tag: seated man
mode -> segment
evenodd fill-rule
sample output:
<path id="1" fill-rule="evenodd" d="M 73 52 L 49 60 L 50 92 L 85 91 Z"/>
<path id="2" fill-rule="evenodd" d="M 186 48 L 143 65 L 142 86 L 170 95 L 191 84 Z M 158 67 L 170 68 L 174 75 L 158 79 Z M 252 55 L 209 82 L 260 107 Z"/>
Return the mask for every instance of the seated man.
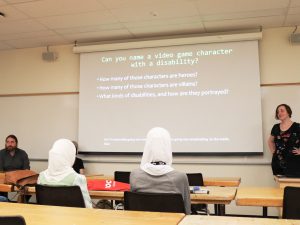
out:
<path id="1" fill-rule="evenodd" d="M 30 169 L 30 164 L 29 159 L 27 153 L 23 150 L 18 148 L 18 140 L 16 136 L 14 135 L 10 135 L 6 137 L 5 144 L 5 149 L 0 150 L 0 171 L 5 172 L 9 171 L 18 170 Z M 5 196 L 6 199 L 7 197 L 7 193 L 5 192 L 0 192 L 0 196 Z"/>
<path id="2" fill-rule="evenodd" d="M 8 135 L 5 141 L 5 149 L 0 150 L 0 171 L 6 172 L 9 171 L 17 170 L 30 169 L 30 164 L 29 159 L 27 153 L 23 150 L 18 148 L 18 140 L 16 136 L 14 135 Z"/>

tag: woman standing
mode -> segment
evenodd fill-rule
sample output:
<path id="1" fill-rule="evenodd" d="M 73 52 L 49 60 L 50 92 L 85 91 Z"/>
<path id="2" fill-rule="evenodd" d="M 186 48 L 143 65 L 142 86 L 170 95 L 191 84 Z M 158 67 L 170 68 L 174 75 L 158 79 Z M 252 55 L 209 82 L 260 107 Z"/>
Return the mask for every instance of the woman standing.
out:
<path id="1" fill-rule="evenodd" d="M 300 124 L 295 122 L 291 121 L 292 112 L 291 108 L 286 104 L 281 104 L 277 106 L 275 113 L 275 118 L 281 122 L 274 125 L 271 131 L 271 134 L 268 141 L 269 149 L 273 155 L 272 160 L 272 170 L 274 175 L 285 175 L 288 167 L 296 165 L 297 166 L 298 162 L 296 162 L 300 160 Z M 300 169 L 300 164 L 298 166 Z"/>

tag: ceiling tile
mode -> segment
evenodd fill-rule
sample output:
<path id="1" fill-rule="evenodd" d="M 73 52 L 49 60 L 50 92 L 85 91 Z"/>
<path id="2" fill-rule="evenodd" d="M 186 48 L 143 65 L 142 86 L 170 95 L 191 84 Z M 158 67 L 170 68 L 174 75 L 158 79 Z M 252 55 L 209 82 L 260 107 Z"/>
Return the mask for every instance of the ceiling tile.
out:
<path id="1" fill-rule="evenodd" d="M 106 40 L 126 39 L 134 37 L 126 30 L 111 30 L 109 31 L 90 32 L 84 33 L 72 34 L 68 34 L 62 35 L 68 40 L 69 40 L 73 42 L 76 40 L 79 42 L 94 42 Z"/>
<path id="2" fill-rule="evenodd" d="M 37 1 L 20 4 L 15 5 L 16 8 L 21 11 L 32 17 L 43 17 L 60 15 L 64 15 L 78 13 L 89 12 L 98 10 L 102 10 L 105 8 L 96 0 L 84 0 L 84 4 L 82 0 L 61 0 L 57 1 L 49 0 L 44 0 L 42 1 Z"/>
<path id="3" fill-rule="evenodd" d="M 27 2 L 37 2 L 42 0 L 4 0 L 8 3 L 11 4 L 15 4 Z"/>
<path id="4" fill-rule="evenodd" d="M 177 26 L 179 25 L 158 26 L 154 27 L 134 28 L 129 29 L 129 31 L 137 37 L 144 37 L 146 36 L 151 37 L 156 36 L 175 35 L 189 34 L 196 33 L 203 33 L 204 29 L 202 23 L 197 23 L 199 24 L 192 24 L 180 25 L 180 27 Z"/>
<path id="5" fill-rule="evenodd" d="M 299 14 L 298 16 L 300 17 L 300 7 L 292 7 L 294 8 L 290 8 L 288 11 L 288 14 L 292 15 L 295 14 Z"/>
<path id="6" fill-rule="evenodd" d="M 4 0 L 0 0 L 0 6 L 7 5 L 7 4 Z M 1 7 L 1 9 L 2 9 L 2 8 Z"/>
<path id="7" fill-rule="evenodd" d="M 176 7 L 170 7 L 170 5 L 158 5 L 146 7 L 139 7 L 141 8 L 135 7 L 131 8 L 115 9 L 111 10 L 112 14 L 122 22 L 140 21 L 151 20 L 162 20 L 168 18 L 178 18 L 185 17 L 198 16 L 199 14 L 196 8 L 193 3 L 187 2 L 184 4 L 177 4 Z"/>
<path id="8" fill-rule="evenodd" d="M 66 40 L 58 36 L 50 36 L 46 37 L 42 37 L 26 39 L 9 40 L 4 42 L 16 48 L 24 48 L 39 47 L 43 46 L 56 45 L 71 44 L 72 42 Z"/>
<path id="9" fill-rule="evenodd" d="M 244 29 L 259 28 L 260 26 L 267 27 L 275 27 L 279 25 L 279 24 L 283 25 L 285 17 L 283 16 L 271 16 L 273 17 L 268 17 L 252 18 L 236 20 L 228 20 L 214 21 L 210 21 L 204 22 L 204 25 L 206 29 L 206 31 L 211 32 L 222 31 L 226 31 L 240 29 Z"/>
<path id="10" fill-rule="evenodd" d="M 14 48 L 0 41 L 0 50 L 7 50 L 12 49 Z"/>
<path id="11" fill-rule="evenodd" d="M 285 24 L 283 25 L 288 26 L 300 26 L 300 16 L 299 14 L 297 15 L 288 15 L 286 18 Z"/>
<path id="12" fill-rule="evenodd" d="M 20 39 L 25 38 L 23 39 L 29 38 L 44 37 L 57 35 L 56 33 L 50 30 L 45 30 L 41 31 L 31 32 L 26 32 L 22 33 L 12 34 L 0 35 L 0 40 L 9 40 Z"/>
<path id="13" fill-rule="evenodd" d="M 200 17 L 199 16 L 195 16 L 193 17 L 189 17 L 175 18 L 160 20 L 155 20 L 139 21 L 129 22 L 123 23 L 124 26 L 128 28 L 132 28 L 158 26 L 174 25 L 189 24 L 198 23 L 202 21 Z"/>
<path id="14" fill-rule="evenodd" d="M 191 1 L 183 0 L 97 0 L 100 2 L 108 9 L 115 9 L 134 8 L 139 8 L 158 7 L 164 7 L 169 6 L 167 7 L 173 8 L 178 6 L 178 4 L 182 4 L 191 3 Z"/>
<path id="15" fill-rule="evenodd" d="M 20 12 L 10 5 L 5 5 L 7 6 L 1 6 L 0 11 L 5 14 L 5 18 L 1 19 L 0 18 L 0 23 L 2 22 L 18 20 L 25 19 L 29 18 L 28 17 L 28 16 Z"/>
<path id="16" fill-rule="evenodd" d="M 91 26 L 77 27 L 69 28 L 59 29 L 55 29 L 55 33 L 56 32 L 60 34 L 73 34 L 87 32 L 94 32 L 106 30 L 116 30 L 123 29 L 124 27 L 122 24 L 118 23 L 115 23 L 111 24 L 105 24 L 97 26 Z"/>
<path id="17" fill-rule="evenodd" d="M 274 9 L 272 10 L 265 10 L 249 11 L 232 13 L 222 14 L 214 14 L 203 16 L 202 17 L 203 21 L 212 21 L 216 20 L 218 21 L 222 20 L 241 19 L 249 19 L 257 17 L 261 17 L 278 16 L 284 16 L 286 13 L 286 9 Z"/>
<path id="18" fill-rule="evenodd" d="M 292 7 L 296 7 L 300 6 L 300 0 L 291 0 L 291 2 L 290 6 Z"/>
<path id="19" fill-rule="evenodd" d="M 20 20 L 22 21 L 18 21 L 10 22 L 0 23 L 0 35 L 5 34 L 19 33 L 26 32 L 30 32 L 46 30 L 46 28 L 42 25 L 32 20 Z"/>
<path id="20" fill-rule="evenodd" d="M 220 14 L 235 12 L 253 11 L 258 10 L 272 9 L 283 8 L 287 8 L 289 3 L 289 0 L 251 0 L 252 1 L 246 0 L 198 0 L 196 1 L 198 9 L 201 15 L 216 14 L 222 13 Z"/>
<path id="21" fill-rule="evenodd" d="M 67 28 L 86 26 L 94 26 L 104 24 L 115 23 L 119 21 L 111 15 L 108 11 L 98 11 L 100 12 L 95 12 L 78 14 L 61 16 L 48 17 L 42 18 L 38 18 L 37 20 L 41 23 L 52 29 Z"/>

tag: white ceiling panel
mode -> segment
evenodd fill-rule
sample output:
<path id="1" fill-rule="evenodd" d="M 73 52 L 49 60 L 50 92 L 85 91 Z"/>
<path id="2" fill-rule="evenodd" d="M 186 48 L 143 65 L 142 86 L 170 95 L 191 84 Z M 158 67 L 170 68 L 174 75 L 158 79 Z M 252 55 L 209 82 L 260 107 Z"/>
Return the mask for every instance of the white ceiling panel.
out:
<path id="1" fill-rule="evenodd" d="M 5 19 L 0 19 L 0 23 L 3 22 L 7 21 L 11 21 L 25 19 L 29 18 L 28 16 L 20 12 L 13 7 L 9 5 L 5 5 L 7 6 L 0 6 L 0 11 L 5 14 Z"/>
<path id="2" fill-rule="evenodd" d="M 88 26 L 97 26 L 95 25 L 114 23 L 118 22 L 118 20 L 112 16 L 109 12 L 105 11 L 98 11 L 100 12 L 96 12 L 77 14 L 61 16 L 59 16 L 40 18 L 36 20 L 39 21 L 39 22 L 52 29 L 67 28 L 73 27 Z"/>
<path id="3" fill-rule="evenodd" d="M 259 28 L 260 26 L 265 27 L 275 27 L 279 24 L 283 25 L 285 17 L 283 16 L 276 16 L 272 17 L 256 18 L 251 18 L 239 20 L 232 20 L 216 21 L 212 21 L 204 22 L 204 25 L 206 29 L 206 31 L 211 32 L 221 31 L 225 31 L 229 28 L 232 30 L 242 29 L 246 29 Z"/>
<path id="4" fill-rule="evenodd" d="M 43 37 L 35 38 L 25 39 L 9 40 L 4 42 L 11 46 L 12 46 L 15 48 L 24 48 L 25 45 L 25 48 L 38 47 L 53 45 L 68 44 L 73 43 L 57 36 L 48 36 L 47 38 Z"/>
<path id="5" fill-rule="evenodd" d="M 0 6 L 7 5 L 7 4 L 4 0 L 0 0 Z M 1 9 L 2 11 L 2 8 Z"/>
<path id="6" fill-rule="evenodd" d="M 293 7 L 295 8 L 291 8 L 288 10 L 288 14 L 292 15 L 297 14 L 299 14 L 299 18 L 300 16 L 300 7 Z"/>
<path id="7" fill-rule="evenodd" d="M 300 0 L 291 0 L 291 2 L 290 6 L 292 7 L 296 7 L 300 6 Z"/>
<path id="8" fill-rule="evenodd" d="M 288 26 L 300 26 L 300 15 L 298 14 L 296 15 L 288 15 L 286 18 L 285 24 L 283 25 Z"/>
<path id="9" fill-rule="evenodd" d="M 153 36 L 157 36 L 174 35 L 178 35 L 190 33 L 200 33 L 204 32 L 204 29 L 202 23 L 198 23 L 200 24 L 192 24 L 180 25 L 180 33 L 178 30 L 178 25 L 158 26 L 159 27 L 134 28 L 130 29 L 130 32 L 134 34 L 137 37 L 144 37 L 149 36 L 149 33 L 153 34 Z"/>
<path id="10" fill-rule="evenodd" d="M 188 3 L 184 4 L 176 5 L 176 7 L 170 7 L 170 5 L 159 5 L 146 7 L 134 8 L 115 9 L 111 10 L 112 14 L 122 22 L 140 21 L 153 20 L 162 20 L 168 18 L 176 18 L 185 17 L 198 16 L 199 14 L 194 4 L 192 4 L 188 2 Z"/>
<path id="11" fill-rule="evenodd" d="M 53 31 L 49 30 L 44 30 L 42 31 L 30 32 L 26 32 L 22 33 L 12 34 L 0 35 L 0 40 L 11 40 L 27 38 L 30 38 L 45 37 L 58 35 Z"/>
<path id="12" fill-rule="evenodd" d="M 197 6 L 199 11 L 201 15 L 214 14 L 221 14 L 235 12 L 239 12 L 252 11 L 269 9 L 286 8 L 287 8 L 289 4 L 289 0 L 197 0 Z"/>
<path id="13" fill-rule="evenodd" d="M 0 50 L 7 50 L 12 49 L 14 48 L 4 43 L 1 43 L 0 41 Z"/>
<path id="14" fill-rule="evenodd" d="M 0 35 L 4 34 L 21 33 L 31 32 L 38 31 L 46 30 L 46 28 L 42 25 L 32 20 L 21 20 L 19 21 L 0 23 Z"/>
<path id="15" fill-rule="evenodd" d="M 201 16 L 196 16 L 192 17 L 189 17 L 175 18 L 160 20 L 155 20 L 139 21 L 129 22 L 123 23 L 125 27 L 129 28 L 148 27 L 159 26 L 174 25 L 189 24 L 198 23 L 202 21 L 200 17 Z"/>
<path id="16" fill-rule="evenodd" d="M 76 40 L 92 42 L 90 41 L 112 40 L 141 37 L 150 37 L 168 35 L 173 35 L 227 31 L 261 27 L 265 28 L 270 27 L 292 26 L 300 24 L 300 0 L 0 0 L 0 11 L 4 11 L 8 16 L 0 19 L 0 50 L 8 48 L 36 47 L 46 45 L 72 43 Z"/>
<path id="17" fill-rule="evenodd" d="M 72 34 L 88 32 L 93 32 L 109 30 L 119 30 L 124 28 L 124 25 L 123 25 L 119 23 L 116 23 L 112 24 L 105 24 L 97 26 L 88 26 L 69 28 L 59 29 L 55 29 L 55 32 L 59 34 Z"/>
<path id="18" fill-rule="evenodd" d="M 45 17 L 50 16 L 63 15 L 88 12 L 103 10 L 106 9 L 96 0 L 71 0 L 73 1 L 67 0 L 61 0 L 57 1 L 53 0 L 42 0 L 44 1 L 39 1 L 31 2 L 20 4 L 15 5 L 16 8 L 21 11 L 32 17 Z"/>
<path id="19" fill-rule="evenodd" d="M 203 21 L 218 21 L 236 19 L 241 19 L 262 18 L 272 16 L 284 16 L 286 12 L 286 9 L 273 9 L 271 10 L 267 10 L 249 11 L 241 12 L 222 14 L 217 14 L 207 15 L 202 17 Z"/>
<path id="20" fill-rule="evenodd" d="M 73 42 L 76 40 L 79 42 L 91 42 L 95 41 L 112 40 L 117 40 L 124 39 L 133 38 L 133 35 L 131 34 L 126 30 L 109 30 L 111 31 L 92 32 L 76 34 L 67 34 L 63 35 L 65 38 Z"/>
<path id="21" fill-rule="evenodd" d="M 98 0 L 98 2 L 100 2 L 108 9 L 115 9 L 134 8 L 143 8 L 164 7 L 175 8 L 179 6 L 177 5 L 189 3 L 190 4 L 194 4 L 193 1 L 187 0 Z"/>

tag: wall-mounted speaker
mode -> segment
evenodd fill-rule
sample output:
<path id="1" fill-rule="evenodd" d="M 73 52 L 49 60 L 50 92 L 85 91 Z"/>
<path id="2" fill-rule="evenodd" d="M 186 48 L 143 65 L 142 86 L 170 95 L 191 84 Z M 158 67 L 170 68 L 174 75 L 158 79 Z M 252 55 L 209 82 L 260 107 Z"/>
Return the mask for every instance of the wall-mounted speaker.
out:
<path id="1" fill-rule="evenodd" d="M 57 53 L 48 51 L 47 52 L 43 52 L 42 55 L 42 59 L 45 61 L 51 62 L 56 60 L 58 57 Z"/>
<path id="2" fill-rule="evenodd" d="M 294 33 L 292 34 L 291 34 L 290 38 L 290 42 L 293 44 L 300 44 L 300 33 Z"/>

